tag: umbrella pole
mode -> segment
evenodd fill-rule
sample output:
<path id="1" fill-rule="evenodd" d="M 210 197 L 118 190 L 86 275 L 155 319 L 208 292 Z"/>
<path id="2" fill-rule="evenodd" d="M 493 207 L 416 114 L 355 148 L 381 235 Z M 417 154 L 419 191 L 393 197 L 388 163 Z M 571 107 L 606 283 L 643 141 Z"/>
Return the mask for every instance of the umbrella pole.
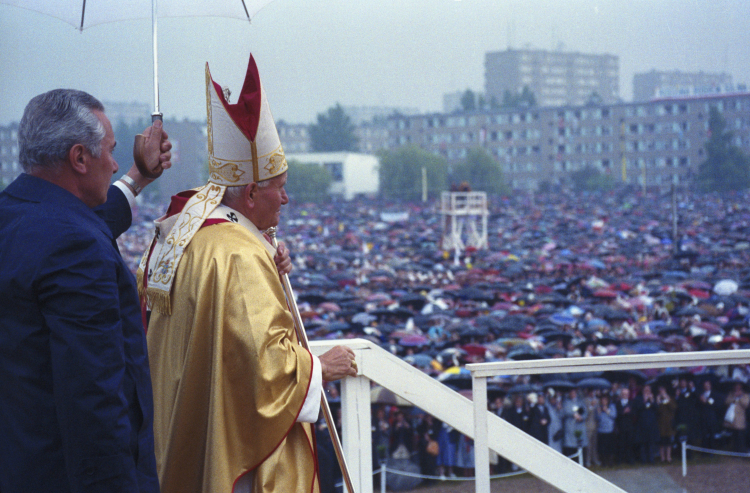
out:
<path id="1" fill-rule="evenodd" d="M 160 111 L 159 104 L 158 64 L 157 30 L 157 0 L 152 0 L 152 34 L 153 56 L 153 70 L 154 92 L 154 111 L 151 116 L 152 118 L 152 122 L 163 119 L 163 115 Z"/>
<path id="2" fill-rule="evenodd" d="M 344 483 L 349 493 L 355 493 L 353 485 L 343 452 L 342 447 L 330 407 L 324 392 L 321 395 L 321 405 L 331 438 L 337 460 L 341 470 Z M 295 328 L 300 344 L 309 351 L 309 343 L 298 307 L 295 300 L 291 284 L 288 275 L 284 274 L 281 278 L 287 301 L 288 306 L 293 316 Z M 274 247 L 277 248 L 276 229 L 274 226 L 265 231 L 271 239 Z"/>

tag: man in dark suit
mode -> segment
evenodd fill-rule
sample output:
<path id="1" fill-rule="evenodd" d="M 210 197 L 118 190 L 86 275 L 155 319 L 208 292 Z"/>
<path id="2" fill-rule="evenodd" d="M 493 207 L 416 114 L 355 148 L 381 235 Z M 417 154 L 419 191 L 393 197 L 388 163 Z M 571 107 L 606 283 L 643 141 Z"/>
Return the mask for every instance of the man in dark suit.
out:
<path id="1" fill-rule="evenodd" d="M 549 440 L 548 433 L 550 418 L 550 414 L 545 402 L 545 393 L 540 393 L 535 404 L 531 407 L 528 433 L 535 438 L 547 445 Z"/>
<path id="2" fill-rule="evenodd" d="M 0 194 L 0 415 L 0 492 L 159 492 L 153 447 L 153 402 L 144 333 L 135 281 L 114 245 L 115 238 L 130 226 L 129 200 L 147 182 L 133 170 L 119 191 L 109 183 L 118 166 L 111 154 L 115 144 L 113 130 L 100 102 L 82 91 L 56 90 L 35 97 L 27 106 L 19 126 L 19 159 L 25 171 Z M 170 144 L 159 122 L 145 131 L 148 168 L 170 167 Z"/>
<path id="3" fill-rule="evenodd" d="M 635 401 L 631 398 L 629 389 L 626 387 L 620 390 L 620 397 L 615 403 L 617 413 L 616 422 L 618 450 L 620 463 L 634 464 L 635 460 L 635 442 L 636 424 L 638 413 Z"/>

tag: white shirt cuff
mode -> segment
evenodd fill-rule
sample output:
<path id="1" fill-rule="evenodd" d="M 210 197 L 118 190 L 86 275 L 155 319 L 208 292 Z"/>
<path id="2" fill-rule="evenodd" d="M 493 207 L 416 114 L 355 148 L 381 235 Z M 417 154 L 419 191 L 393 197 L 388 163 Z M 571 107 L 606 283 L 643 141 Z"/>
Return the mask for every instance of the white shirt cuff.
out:
<path id="1" fill-rule="evenodd" d="M 301 410 L 297 418 L 297 422 L 315 423 L 318 419 L 320 408 L 323 385 L 322 378 L 322 368 L 318 356 L 312 355 L 313 361 L 312 376 L 307 395 Z"/>
<path id="2" fill-rule="evenodd" d="M 118 187 L 124 194 L 130 206 L 131 210 L 135 207 L 135 196 L 127 185 L 119 180 L 114 182 L 114 186 Z"/>

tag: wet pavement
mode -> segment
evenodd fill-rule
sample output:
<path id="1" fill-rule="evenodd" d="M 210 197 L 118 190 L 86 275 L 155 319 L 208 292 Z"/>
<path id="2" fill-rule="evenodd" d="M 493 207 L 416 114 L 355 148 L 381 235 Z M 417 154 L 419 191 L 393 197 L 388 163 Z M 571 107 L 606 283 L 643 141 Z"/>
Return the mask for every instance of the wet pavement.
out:
<path id="1" fill-rule="evenodd" d="M 600 473 L 601 476 L 629 493 L 701 493 L 699 492 L 689 492 L 685 489 L 679 486 L 671 477 L 665 469 L 661 468 L 644 468 L 640 469 L 614 470 L 607 470 Z"/>

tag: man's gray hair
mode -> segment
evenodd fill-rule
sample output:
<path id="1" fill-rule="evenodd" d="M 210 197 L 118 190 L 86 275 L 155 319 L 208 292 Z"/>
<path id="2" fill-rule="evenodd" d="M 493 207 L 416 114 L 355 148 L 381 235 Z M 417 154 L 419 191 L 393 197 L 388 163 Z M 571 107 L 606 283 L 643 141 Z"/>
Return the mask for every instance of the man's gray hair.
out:
<path id="1" fill-rule="evenodd" d="M 42 169 L 52 170 L 64 162 L 69 151 L 76 144 L 83 144 L 95 158 L 101 156 L 101 143 L 105 136 L 105 128 L 93 111 L 104 111 L 104 107 L 99 100 L 85 92 L 71 89 L 57 89 L 34 97 L 26 107 L 18 128 L 19 160 L 26 173 Z"/>

